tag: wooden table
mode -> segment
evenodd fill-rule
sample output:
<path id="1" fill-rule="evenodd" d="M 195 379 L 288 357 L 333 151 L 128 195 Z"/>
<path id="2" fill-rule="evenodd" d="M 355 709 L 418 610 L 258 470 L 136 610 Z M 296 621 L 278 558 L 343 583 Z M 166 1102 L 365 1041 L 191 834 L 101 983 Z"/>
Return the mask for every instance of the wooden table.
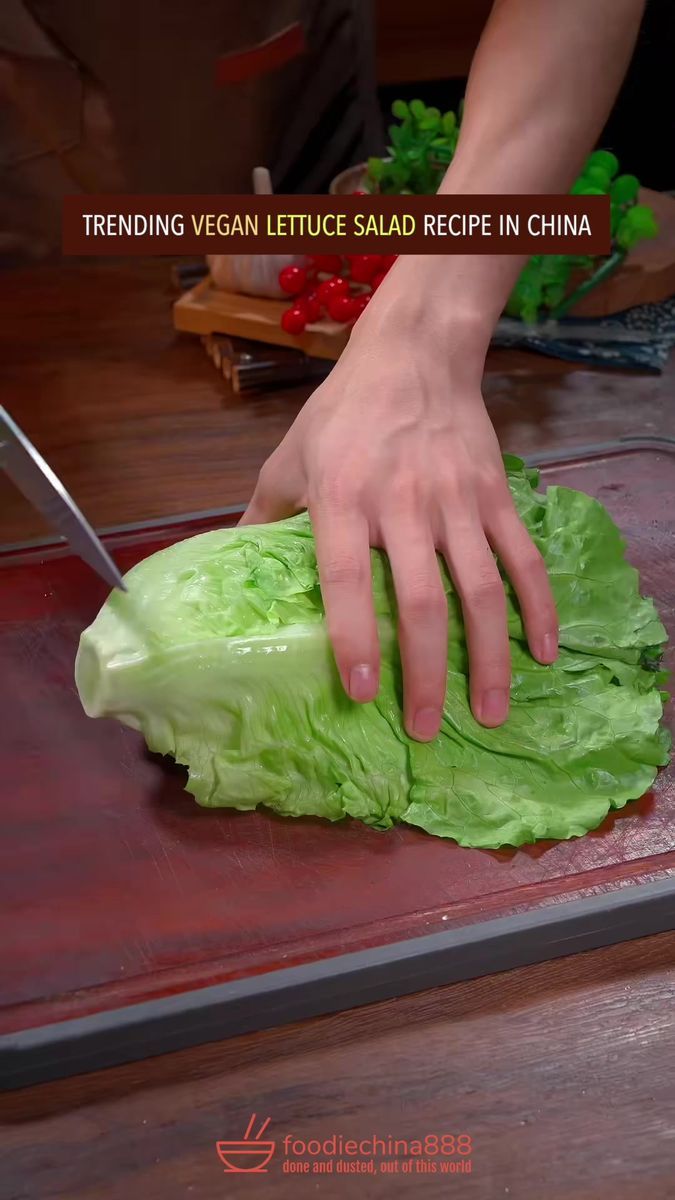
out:
<path id="1" fill-rule="evenodd" d="M 0 1097 L 0 1200 L 169 1200 L 251 1196 L 478 1197 L 482 1200 L 665 1200 L 675 1195 L 675 935 L 665 935 L 563 960 Z M 230 395 L 197 344 L 171 334 L 166 263 L 40 268 L 4 277 L 0 300 L 0 373 L 3 401 L 51 462 L 95 524 L 104 525 L 234 503 L 248 498 L 260 464 L 285 431 L 305 396 L 300 390 L 240 401 Z M 516 452 L 600 440 L 624 433 L 675 433 L 671 372 L 660 378 L 573 370 L 536 356 L 506 351 L 491 357 L 485 391 L 505 449 Z M 271 1117 L 270 1136 L 418 1137 L 454 1129 L 474 1138 L 471 1176 L 294 1177 L 282 1174 L 280 1159 L 255 1181 L 224 1174 L 215 1151 L 215 1140 L 242 1136 L 251 1111 Z M 35 538 L 44 530 L 6 481 L 0 480 L 0 542 Z"/>

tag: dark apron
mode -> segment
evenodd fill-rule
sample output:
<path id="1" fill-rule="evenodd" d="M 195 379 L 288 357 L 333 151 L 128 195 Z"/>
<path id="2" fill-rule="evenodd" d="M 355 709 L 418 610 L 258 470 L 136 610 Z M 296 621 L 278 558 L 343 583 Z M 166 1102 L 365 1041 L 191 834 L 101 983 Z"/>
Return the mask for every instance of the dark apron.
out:
<path id="1" fill-rule="evenodd" d="M 42 255 L 59 249 L 61 197 L 75 191 L 248 192 L 254 165 L 268 166 L 277 192 L 324 192 L 335 174 L 382 146 L 374 73 L 374 31 L 371 0 L 1 0 L 0 21 L 0 254 L 5 258 Z"/>

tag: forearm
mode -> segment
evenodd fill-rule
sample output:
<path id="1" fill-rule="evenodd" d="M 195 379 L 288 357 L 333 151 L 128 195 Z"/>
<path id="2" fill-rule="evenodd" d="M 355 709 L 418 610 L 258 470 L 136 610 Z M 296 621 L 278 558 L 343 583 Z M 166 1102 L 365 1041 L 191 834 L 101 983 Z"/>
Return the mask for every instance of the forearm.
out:
<path id="1" fill-rule="evenodd" d="M 468 83 L 462 131 L 455 158 L 440 189 L 447 193 L 540 193 L 565 191 L 571 185 L 585 155 L 599 135 L 628 66 L 644 6 L 644 0 L 536 0 L 497 0 L 474 59 Z"/>
<path id="2" fill-rule="evenodd" d="M 628 65 L 644 6 L 643 0 L 497 0 L 474 59 L 468 83 L 462 129 L 457 151 L 439 191 L 446 194 L 551 193 L 567 191 L 603 126 Z M 405 256 L 396 266 L 372 315 L 384 329 L 386 322 L 409 323 L 445 338 L 460 329 L 462 344 L 470 330 L 472 346 L 482 354 L 525 259 L 507 255 L 457 256 Z"/>

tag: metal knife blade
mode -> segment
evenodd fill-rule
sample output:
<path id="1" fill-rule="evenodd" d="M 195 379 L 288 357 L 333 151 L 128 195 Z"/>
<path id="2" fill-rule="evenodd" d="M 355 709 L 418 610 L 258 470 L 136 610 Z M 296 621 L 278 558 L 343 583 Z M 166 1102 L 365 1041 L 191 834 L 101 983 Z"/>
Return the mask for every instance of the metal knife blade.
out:
<path id="1" fill-rule="evenodd" d="M 74 552 L 83 560 L 110 586 L 126 591 L 121 574 L 107 551 L 56 475 L 4 408 L 0 406 L 0 466 L 23 494 L 46 519 L 69 543 Z"/>

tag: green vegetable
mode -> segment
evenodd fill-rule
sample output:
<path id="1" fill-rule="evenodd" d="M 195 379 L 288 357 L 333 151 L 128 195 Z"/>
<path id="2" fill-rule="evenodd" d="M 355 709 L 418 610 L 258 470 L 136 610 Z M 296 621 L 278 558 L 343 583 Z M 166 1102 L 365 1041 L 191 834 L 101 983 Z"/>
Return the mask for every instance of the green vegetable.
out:
<path id="1" fill-rule="evenodd" d="M 627 250 L 643 239 L 654 238 L 659 231 L 652 210 L 647 206 L 640 204 L 636 204 L 627 210 L 618 224 L 616 235 L 616 241 L 623 250 Z"/>
<path id="2" fill-rule="evenodd" d="M 392 106 L 392 114 L 400 124 L 391 125 L 388 131 L 390 144 L 387 149 L 388 159 L 369 158 L 367 181 L 370 190 L 386 194 L 430 194 L 436 191 L 455 151 L 459 132 L 459 120 L 453 112 L 440 113 L 440 109 L 425 105 L 419 98 L 408 103 L 397 99 Z"/>
<path id="3" fill-rule="evenodd" d="M 609 151 L 600 148 L 588 156 L 581 174 L 570 190 L 572 195 L 610 195 L 612 250 L 608 258 L 566 255 L 534 256 L 528 261 L 510 296 L 505 309 L 507 314 L 533 324 L 546 317 L 556 318 L 565 315 L 589 292 L 620 266 L 624 255 L 642 240 L 656 236 L 658 229 L 652 209 L 638 204 L 639 180 L 631 174 L 618 175 L 620 161 Z M 398 99 L 392 106 L 392 115 L 401 123 L 389 127 L 388 159 L 372 157 L 368 161 L 367 184 L 370 191 L 385 194 L 431 194 L 437 191 L 456 150 L 463 109 L 460 103 L 457 115 L 451 111 L 444 113 L 416 98 L 409 103 Z M 576 268 L 585 274 L 572 281 L 572 271 Z"/>
<path id="4" fill-rule="evenodd" d="M 441 735 L 431 744 L 416 744 L 403 731 L 393 592 L 387 560 L 381 552 L 372 551 L 374 594 L 383 650 L 382 685 L 376 702 L 363 706 L 350 702 L 340 686 L 327 637 L 311 529 L 306 514 L 274 525 L 214 531 L 183 541 L 141 562 L 127 575 L 128 593 L 114 592 L 80 642 L 75 677 L 85 711 L 92 716 L 110 715 L 142 731 L 151 749 L 174 757 L 189 768 L 188 788 L 201 805 L 251 809 L 262 803 L 287 816 L 318 815 L 334 821 L 349 815 L 384 830 L 400 820 L 468 846 L 489 847 L 580 835 L 599 824 L 609 810 L 643 794 L 667 759 L 668 735 L 658 727 L 662 712 L 660 657 L 666 636 L 652 602 L 639 596 L 637 572 L 624 560 L 622 538 L 602 505 L 587 496 L 558 486 L 538 495 L 535 474 L 511 456 L 504 460 L 516 505 L 546 559 L 560 617 L 561 656 L 552 667 L 541 667 L 529 655 L 513 590 L 506 584 L 513 674 L 511 713 L 505 727 L 489 730 L 476 724 L 469 710 L 466 649 L 458 600 L 441 563 L 450 609 L 447 692 Z"/>
<path id="5" fill-rule="evenodd" d="M 619 162 L 616 156 L 611 152 L 601 149 L 591 152 L 586 163 L 586 171 L 590 170 L 601 170 L 611 181 L 616 175 L 619 168 Z"/>
<path id="6" fill-rule="evenodd" d="M 633 175 L 624 174 L 620 176 L 613 181 L 610 188 L 610 194 L 612 202 L 622 206 L 636 203 L 639 190 L 639 180 Z"/>
<path id="7" fill-rule="evenodd" d="M 409 108 L 405 101 L 401 100 L 396 100 L 392 105 L 392 113 L 397 119 L 405 120 L 409 115 Z"/>

